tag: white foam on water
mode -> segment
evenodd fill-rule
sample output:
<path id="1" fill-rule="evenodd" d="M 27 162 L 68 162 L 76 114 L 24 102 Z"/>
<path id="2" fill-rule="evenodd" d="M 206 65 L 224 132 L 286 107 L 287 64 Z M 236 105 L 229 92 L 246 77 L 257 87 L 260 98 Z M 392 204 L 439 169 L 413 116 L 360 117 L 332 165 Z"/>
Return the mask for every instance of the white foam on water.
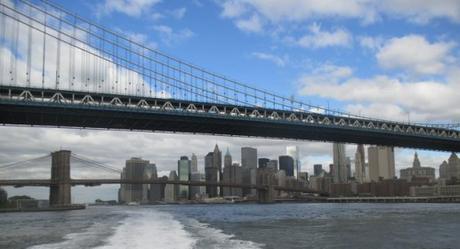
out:
<path id="1" fill-rule="evenodd" d="M 108 238 L 105 245 L 97 248 L 100 249 L 123 249 L 127 248 L 134 249 L 156 249 L 186 249 L 193 248 L 196 242 L 192 235 L 183 228 L 185 227 L 170 214 L 165 212 L 161 212 L 153 209 L 141 209 L 134 211 L 130 211 L 128 217 L 117 227 L 115 232 L 112 236 Z"/>
<path id="2" fill-rule="evenodd" d="M 36 245 L 28 248 L 31 249 L 77 249 L 94 247 L 94 245 L 99 243 L 102 237 L 106 236 L 111 232 L 108 229 L 107 224 L 97 223 L 89 227 L 82 232 L 76 233 L 70 233 L 64 236 L 64 241 L 55 243 Z"/>
<path id="3" fill-rule="evenodd" d="M 263 248 L 264 244 L 257 243 L 252 241 L 248 241 L 236 239 L 233 234 L 225 234 L 222 230 L 212 227 L 208 224 L 199 222 L 193 219 L 189 219 L 185 222 L 189 225 L 195 236 L 199 241 L 197 248 L 223 249 L 256 249 Z"/>
<path id="4" fill-rule="evenodd" d="M 199 249 L 259 249 L 265 245 L 249 241 L 235 239 L 235 236 L 231 234 L 225 234 L 222 230 L 212 227 L 208 224 L 200 222 L 194 219 L 178 217 L 178 220 L 171 213 L 150 208 L 136 208 L 128 211 L 123 211 L 126 217 L 119 222 L 115 228 L 109 223 L 97 223 L 84 230 L 83 232 L 67 234 L 62 242 L 34 246 L 28 249 L 75 249 L 86 248 L 109 249 Z M 94 247 L 102 244 L 102 246 Z"/>

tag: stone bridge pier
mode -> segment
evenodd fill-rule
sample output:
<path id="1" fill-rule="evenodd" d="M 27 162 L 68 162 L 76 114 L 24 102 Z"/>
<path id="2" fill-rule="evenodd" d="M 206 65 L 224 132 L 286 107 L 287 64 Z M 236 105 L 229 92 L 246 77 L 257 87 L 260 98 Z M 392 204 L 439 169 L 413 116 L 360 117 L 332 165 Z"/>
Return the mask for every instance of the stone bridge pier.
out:
<path id="1" fill-rule="evenodd" d="M 50 195 L 49 200 L 50 206 L 65 206 L 71 204 L 71 196 L 70 173 L 70 161 L 71 151 L 66 150 L 62 150 L 51 153 L 52 158 L 51 171 L 51 180 L 56 183 L 50 186 Z"/>
<path id="2" fill-rule="evenodd" d="M 275 199 L 275 193 L 274 186 L 268 184 L 267 189 L 259 189 L 257 190 L 258 200 L 259 203 L 264 203 L 262 204 L 269 203 L 274 203 Z"/>

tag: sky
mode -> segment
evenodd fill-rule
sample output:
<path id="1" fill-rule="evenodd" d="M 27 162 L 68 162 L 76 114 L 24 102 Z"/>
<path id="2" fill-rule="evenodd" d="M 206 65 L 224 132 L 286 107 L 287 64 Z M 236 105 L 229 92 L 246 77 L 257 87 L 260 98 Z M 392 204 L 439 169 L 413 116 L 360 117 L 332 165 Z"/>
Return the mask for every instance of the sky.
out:
<path id="1" fill-rule="evenodd" d="M 134 40 L 178 58 L 249 85 L 313 104 L 377 118 L 426 123 L 460 123 L 460 1 L 456 0 L 352 0 L 344 1 L 322 0 L 193 0 L 187 1 L 167 0 L 87 0 L 75 1 L 53 0 L 70 11 L 124 34 Z M 138 156 L 156 163 L 159 171 L 165 172 L 177 168 L 177 161 L 181 155 L 197 154 L 201 168 L 204 156 L 217 143 L 224 152 L 228 147 L 236 162 L 240 160 L 240 146 L 252 146 L 258 149 L 260 157 L 274 158 L 285 153 L 285 145 L 299 145 L 303 170 L 312 172 L 313 164 L 321 163 L 325 166 L 331 163 L 332 144 L 328 143 L 178 134 L 150 133 L 29 127 L 0 127 L 0 164 L 32 158 L 63 148 L 121 169 L 126 158 Z M 115 186 L 79 191 L 75 200 L 92 200 L 98 197 L 116 198 Z M 449 153 L 418 151 L 422 165 L 435 167 L 448 158 Z M 414 150 L 396 148 L 396 169 L 411 166 Z M 347 155 L 353 157 L 357 146 L 347 145 Z M 9 189 L 10 194 L 37 190 L 23 189 Z M 48 195 L 43 189 L 34 193 L 40 197 Z"/>

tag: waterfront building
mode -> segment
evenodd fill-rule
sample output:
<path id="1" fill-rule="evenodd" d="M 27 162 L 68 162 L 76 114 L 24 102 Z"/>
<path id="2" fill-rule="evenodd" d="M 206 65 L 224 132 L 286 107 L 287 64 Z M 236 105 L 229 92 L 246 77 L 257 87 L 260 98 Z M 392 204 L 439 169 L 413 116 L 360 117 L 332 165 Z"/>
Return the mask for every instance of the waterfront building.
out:
<path id="1" fill-rule="evenodd" d="M 233 184 L 241 184 L 242 182 L 242 170 L 239 164 L 235 163 L 234 164 L 225 166 L 223 172 L 223 182 Z M 223 190 L 223 196 L 237 196 L 242 197 L 242 189 L 240 188 L 224 187 Z"/>
<path id="2" fill-rule="evenodd" d="M 440 178 L 445 180 L 449 180 L 454 179 L 460 180 L 460 160 L 456 154 L 457 153 L 452 153 L 447 162 L 445 160 L 440 166 L 439 172 L 440 174 Z"/>
<path id="3" fill-rule="evenodd" d="M 165 192 L 164 197 L 165 202 L 175 202 L 177 199 L 177 194 L 179 187 L 178 185 L 174 184 L 166 184 L 165 188 Z M 178 180 L 178 176 L 175 170 L 171 171 L 170 171 L 169 177 L 168 180 L 169 180 L 173 181 Z"/>
<path id="4" fill-rule="evenodd" d="M 285 171 L 287 177 L 288 176 L 294 176 L 294 160 L 291 156 L 287 155 L 281 155 L 283 156 L 279 156 L 279 169 Z"/>
<path id="5" fill-rule="evenodd" d="M 410 189 L 410 196 L 416 197 L 433 196 L 460 196 L 460 185 L 436 185 L 432 186 L 411 186 Z"/>
<path id="6" fill-rule="evenodd" d="M 366 179 L 365 162 L 365 154 L 364 145 L 360 144 L 357 146 L 357 150 L 355 154 L 355 178 L 358 183 L 364 183 Z"/>
<path id="7" fill-rule="evenodd" d="M 190 181 L 191 167 L 191 162 L 188 158 L 187 156 L 182 156 L 178 162 L 178 176 L 180 181 Z M 188 185 L 180 185 L 179 188 L 178 199 L 184 199 L 188 200 L 190 192 L 189 187 Z"/>
<path id="8" fill-rule="evenodd" d="M 126 161 L 125 166 L 122 172 L 121 177 L 122 179 L 135 180 L 143 180 L 150 172 L 146 172 L 146 168 L 149 169 L 149 161 L 141 158 L 134 157 Z M 123 203 L 136 202 L 140 203 L 146 200 L 147 193 L 143 193 L 149 189 L 144 186 L 147 184 L 121 184 L 119 192 L 119 201 Z"/>
<path id="9" fill-rule="evenodd" d="M 329 193 L 330 191 L 330 185 L 331 185 L 333 181 L 333 177 L 327 175 L 323 173 L 324 174 L 322 174 L 318 176 L 311 176 L 309 179 L 309 187 L 314 190 L 325 193 Z"/>
<path id="10" fill-rule="evenodd" d="M 277 170 L 278 172 L 278 160 L 270 160 L 267 164 L 267 168 L 272 170 L 276 172 Z"/>
<path id="11" fill-rule="evenodd" d="M 393 179 L 395 176 L 395 162 L 394 151 L 393 147 L 377 146 L 372 146 L 368 148 L 368 153 L 369 175 L 371 181 L 377 182 L 381 179 Z"/>
<path id="12" fill-rule="evenodd" d="M 246 147 L 242 147 L 241 150 L 241 155 L 242 177 L 242 183 L 245 184 L 256 184 L 256 180 L 257 158 L 257 150 L 256 148 Z M 256 190 L 254 189 L 243 189 L 243 195 L 246 196 L 256 196 Z"/>
<path id="13" fill-rule="evenodd" d="M 286 154 L 292 157 L 293 159 L 294 164 L 295 176 L 299 179 L 300 168 L 301 166 L 299 150 L 298 146 L 287 146 L 286 149 Z"/>
<path id="14" fill-rule="evenodd" d="M 267 168 L 268 164 L 270 161 L 270 159 L 266 158 L 259 158 L 258 161 L 258 167 L 261 168 Z"/>
<path id="15" fill-rule="evenodd" d="M 150 163 L 144 167 L 144 175 L 143 179 L 145 180 L 156 179 L 157 177 L 157 171 L 156 166 L 154 163 L 150 164 Z M 149 201 L 149 193 L 150 185 L 148 184 L 143 184 L 143 193 L 142 202 L 144 203 L 148 203 Z"/>
<path id="16" fill-rule="evenodd" d="M 314 176 L 318 176 L 321 175 L 322 171 L 323 173 L 322 164 L 315 164 L 314 167 Z"/>
<path id="17" fill-rule="evenodd" d="M 431 167 L 422 167 L 417 153 L 415 153 L 412 167 L 400 170 L 400 177 L 401 179 L 405 179 L 409 182 L 413 182 L 411 181 L 415 178 L 424 178 L 428 179 L 428 182 L 434 182 L 435 178 L 435 169 Z"/>
<path id="18" fill-rule="evenodd" d="M 333 146 L 333 157 L 334 173 L 333 175 L 335 184 L 336 183 L 346 183 L 347 181 L 348 176 L 347 169 L 347 161 L 345 153 L 345 144 L 339 143 L 334 143 Z"/>
<path id="19" fill-rule="evenodd" d="M 209 152 L 205 157 L 205 180 L 208 182 L 218 182 L 219 176 L 218 166 L 213 163 L 216 161 L 218 160 L 214 160 L 214 152 Z M 218 195 L 218 188 L 215 186 L 206 186 L 206 192 L 210 198 L 219 196 Z"/>
<path id="20" fill-rule="evenodd" d="M 193 153 L 192 152 L 191 161 L 191 173 L 199 172 L 198 171 L 198 163 L 197 156 Z"/>

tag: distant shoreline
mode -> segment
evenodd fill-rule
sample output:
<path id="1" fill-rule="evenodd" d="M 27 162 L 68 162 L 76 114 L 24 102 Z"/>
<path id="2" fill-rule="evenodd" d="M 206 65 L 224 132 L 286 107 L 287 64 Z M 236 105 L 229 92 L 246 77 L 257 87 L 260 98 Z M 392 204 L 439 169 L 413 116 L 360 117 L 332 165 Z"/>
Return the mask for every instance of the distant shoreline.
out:
<path id="1" fill-rule="evenodd" d="M 38 208 L 21 208 L 23 209 L 17 208 L 8 208 L 0 209 L 0 213 L 4 213 L 23 212 L 44 212 L 61 211 L 80 210 L 81 210 L 86 208 L 86 205 L 76 204 L 75 205 L 59 207 Z"/>

